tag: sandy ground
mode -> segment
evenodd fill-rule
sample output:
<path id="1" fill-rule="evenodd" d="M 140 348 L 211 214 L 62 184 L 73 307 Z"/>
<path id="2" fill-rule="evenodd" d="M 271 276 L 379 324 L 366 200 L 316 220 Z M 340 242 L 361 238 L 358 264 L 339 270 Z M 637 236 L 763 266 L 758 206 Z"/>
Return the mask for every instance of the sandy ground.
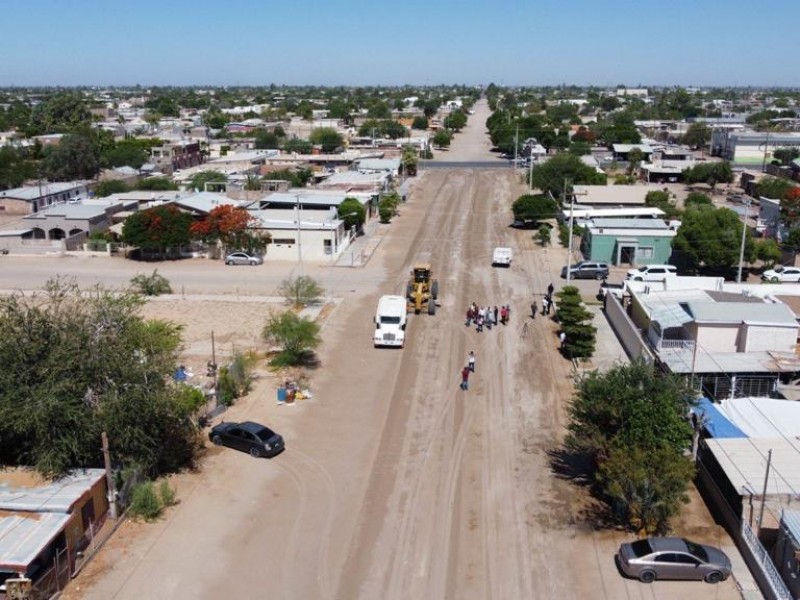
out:
<path id="1" fill-rule="evenodd" d="M 126 524 L 66 593 L 66 598 L 108 599 L 169 598 L 400 599 L 645 598 L 739 598 L 732 580 L 719 585 L 665 582 L 647 586 L 620 578 L 612 558 L 625 533 L 594 529 L 586 491 L 552 473 L 551 454 L 563 436 L 565 404 L 572 390 L 571 366 L 557 354 L 556 326 L 551 320 L 525 318 L 533 293 L 542 293 L 566 259 L 563 248 L 539 249 L 529 233 L 508 228 L 510 202 L 526 190 L 512 170 L 431 169 L 417 181 L 406 206 L 366 268 L 319 270 L 334 295 L 342 300 L 326 319 L 320 367 L 311 374 L 314 398 L 291 406 L 275 406 L 276 378 L 265 373 L 252 393 L 227 412 L 225 419 L 250 418 L 268 423 L 287 438 L 287 452 L 271 460 L 256 460 L 228 449 L 211 448 L 199 471 L 173 477 L 181 501 L 156 525 Z M 226 298 L 213 301 L 180 300 L 149 304 L 146 314 L 185 323 L 187 361 L 205 362 L 213 329 L 219 348 L 262 347 L 258 336 L 269 305 Z M 372 317 L 379 294 L 402 292 L 409 267 L 419 260 L 430 261 L 440 282 L 440 305 L 435 316 L 411 315 L 404 350 L 375 350 L 371 346 Z M 489 111 L 483 102 L 445 159 L 487 157 L 484 126 Z M 512 305 L 511 324 L 480 333 L 464 326 L 464 308 L 473 300 L 485 305 Z M 677 526 L 681 533 L 718 544 L 725 540 L 696 497 Z M 489 256 L 497 244 L 515 247 L 515 264 L 509 269 L 491 269 Z M 477 369 L 466 392 L 459 390 L 459 374 L 469 350 L 477 352 Z M 265 266 L 258 276 L 272 284 L 287 274 Z M 185 274 L 176 267 L 174 274 L 200 286 L 200 273 Z M 608 338 L 604 364 L 614 360 L 615 344 Z M 206 273 L 211 289 L 217 275 L 230 277 L 231 270 Z"/>

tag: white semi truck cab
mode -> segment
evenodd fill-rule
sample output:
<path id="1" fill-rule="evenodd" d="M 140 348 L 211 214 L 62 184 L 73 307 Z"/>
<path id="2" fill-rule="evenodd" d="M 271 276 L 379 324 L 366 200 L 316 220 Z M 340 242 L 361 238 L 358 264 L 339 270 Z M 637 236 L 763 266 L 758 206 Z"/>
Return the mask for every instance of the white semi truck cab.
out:
<path id="1" fill-rule="evenodd" d="M 407 319 L 407 300 L 404 296 L 387 295 L 380 297 L 375 317 L 374 346 L 404 347 L 405 331 Z"/>

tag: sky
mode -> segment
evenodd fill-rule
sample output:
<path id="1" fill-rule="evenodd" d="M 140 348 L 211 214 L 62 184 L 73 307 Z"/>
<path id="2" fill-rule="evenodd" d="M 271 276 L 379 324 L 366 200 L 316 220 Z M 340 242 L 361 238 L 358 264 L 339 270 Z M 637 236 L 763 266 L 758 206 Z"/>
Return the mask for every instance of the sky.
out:
<path id="1" fill-rule="evenodd" d="M 44 85 L 337 85 L 378 85 L 495 84 L 511 86 L 568 84 L 612 86 L 623 85 L 769 86 L 800 87 L 800 70 L 795 62 L 800 48 L 798 0 L 672 0 L 668 2 L 615 0 L 153 0 L 3 0 L 4 25 L 0 31 L 0 87 Z"/>

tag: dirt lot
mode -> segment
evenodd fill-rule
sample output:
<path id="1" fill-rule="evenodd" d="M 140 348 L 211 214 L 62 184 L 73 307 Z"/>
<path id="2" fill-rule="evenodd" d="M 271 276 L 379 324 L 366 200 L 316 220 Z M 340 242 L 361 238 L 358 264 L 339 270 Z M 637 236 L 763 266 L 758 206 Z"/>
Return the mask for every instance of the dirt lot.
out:
<path id="1" fill-rule="evenodd" d="M 325 322 L 320 368 L 311 374 L 315 398 L 291 406 L 274 404 L 275 377 L 261 377 L 253 393 L 230 410 L 225 419 L 248 418 L 267 422 L 286 437 L 288 451 L 272 460 L 257 460 L 227 449 L 211 448 L 199 472 L 174 477 L 181 503 L 154 525 L 126 524 L 72 587 L 65 597 L 101 599 L 253 597 L 363 599 L 680 598 L 738 598 L 734 584 L 662 583 L 647 586 L 620 578 L 612 559 L 623 533 L 594 530 L 586 519 L 591 507 L 583 490 L 553 474 L 550 455 L 563 435 L 565 402 L 571 391 L 571 366 L 558 355 L 555 323 L 525 318 L 533 293 L 541 293 L 565 261 L 563 249 L 535 247 L 530 233 L 509 228 L 508 205 L 525 189 L 512 170 L 428 170 L 418 183 L 390 232 L 365 269 L 329 269 L 325 273 L 342 299 Z M 258 337 L 267 305 L 224 300 L 151 304 L 146 313 L 186 323 L 187 360 L 197 369 L 208 352 L 212 328 L 221 346 L 260 347 Z M 435 316 L 411 315 L 408 342 L 404 350 L 374 350 L 371 345 L 372 317 L 380 293 L 401 293 L 411 264 L 430 260 L 440 281 L 441 304 Z M 464 311 L 470 302 L 512 306 L 511 324 L 480 333 L 464 326 Z M 448 155 L 473 158 L 486 145 L 483 130 L 487 107 L 481 106 Z M 720 542 L 720 534 L 696 499 L 680 525 L 681 531 L 705 541 Z M 493 246 L 515 247 L 514 265 L 509 269 L 492 269 L 489 263 Z M 470 349 L 477 354 L 477 368 L 467 392 L 459 390 L 459 372 Z"/>

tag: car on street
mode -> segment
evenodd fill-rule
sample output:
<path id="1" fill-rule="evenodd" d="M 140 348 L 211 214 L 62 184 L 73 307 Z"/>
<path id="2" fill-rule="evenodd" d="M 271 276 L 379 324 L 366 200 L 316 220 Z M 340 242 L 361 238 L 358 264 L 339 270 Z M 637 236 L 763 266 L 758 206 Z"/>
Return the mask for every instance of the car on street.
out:
<path id="1" fill-rule="evenodd" d="M 645 583 L 652 583 L 655 579 L 702 580 L 711 583 L 718 583 L 728 578 L 732 568 L 730 558 L 717 548 L 693 542 L 680 537 L 650 537 L 621 545 L 617 554 L 617 564 L 624 575 L 632 578 L 636 578 Z"/>
<path id="2" fill-rule="evenodd" d="M 642 266 L 638 268 L 629 270 L 626 277 L 627 279 L 637 281 L 662 281 L 668 277 L 673 277 L 677 275 L 677 270 L 675 266 L 662 264 L 651 264 Z"/>
<path id="3" fill-rule="evenodd" d="M 225 265 L 249 265 L 254 266 L 263 264 L 263 259 L 261 256 L 245 252 L 234 252 L 225 256 Z"/>
<path id="4" fill-rule="evenodd" d="M 581 261 L 569 267 L 570 279 L 594 279 L 599 280 L 607 278 L 609 274 L 609 268 L 607 263 L 591 261 Z M 561 273 L 561 277 L 566 279 L 567 271 L 567 267 L 563 266 Z"/>
<path id="5" fill-rule="evenodd" d="M 775 283 L 782 282 L 800 282 L 800 268 L 788 266 L 778 266 L 778 267 L 764 271 L 761 277 L 763 281 Z"/>
<path id="6" fill-rule="evenodd" d="M 255 457 L 271 457 L 277 455 L 285 449 L 285 444 L 282 437 L 264 425 L 249 421 L 239 423 L 233 422 L 223 422 L 213 427 L 209 433 L 209 439 L 216 445 L 226 446 L 246 452 Z"/>

